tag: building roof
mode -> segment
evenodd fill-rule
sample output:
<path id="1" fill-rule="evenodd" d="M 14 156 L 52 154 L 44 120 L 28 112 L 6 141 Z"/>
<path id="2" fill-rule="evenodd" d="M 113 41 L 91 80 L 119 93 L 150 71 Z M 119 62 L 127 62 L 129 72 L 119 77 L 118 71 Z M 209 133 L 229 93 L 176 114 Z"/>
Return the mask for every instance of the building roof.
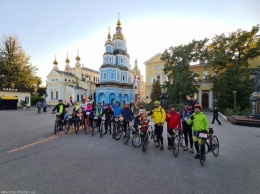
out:
<path id="1" fill-rule="evenodd" d="M 64 71 L 56 70 L 54 71 L 59 72 L 57 73 L 61 74 L 72 77 L 77 77 L 72 74 Z"/>
<path id="2" fill-rule="evenodd" d="M 149 63 L 149 62 L 158 56 L 162 55 L 162 53 L 158 53 L 156 54 L 152 57 L 143 63 L 145 64 Z"/>
<path id="3" fill-rule="evenodd" d="M 82 69 L 95 73 L 99 74 L 99 72 L 95 70 L 85 67 L 82 67 Z"/>
<path id="4" fill-rule="evenodd" d="M 67 86 L 77 89 L 86 90 L 86 89 L 79 86 L 75 86 L 74 88 L 74 86 L 70 84 L 66 84 Z"/>
<path id="5" fill-rule="evenodd" d="M 120 65 L 108 64 L 103 64 L 100 68 L 100 69 L 107 68 L 116 68 L 121 70 L 128 71 L 128 68 L 125 66 Z"/>

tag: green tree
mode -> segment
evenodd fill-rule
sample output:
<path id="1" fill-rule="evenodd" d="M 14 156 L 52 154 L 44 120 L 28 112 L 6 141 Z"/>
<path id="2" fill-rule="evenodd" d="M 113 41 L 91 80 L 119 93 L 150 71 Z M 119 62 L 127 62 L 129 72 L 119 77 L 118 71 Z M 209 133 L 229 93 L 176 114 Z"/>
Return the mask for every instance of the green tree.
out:
<path id="1" fill-rule="evenodd" d="M 208 41 L 208 39 L 203 39 L 205 40 L 197 41 L 193 40 L 192 42 L 186 45 L 180 45 L 176 47 L 172 47 L 171 46 L 169 50 L 165 50 L 163 54 L 161 60 L 165 61 L 164 72 L 169 77 L 169 81 L 165 83 L 165 87 L 169 96 L 168 103 L 171 104 L 181 103 L 185 100 L 185 96 L 192 94 L 196 92 L 199 86 L 194 78 L 198 76 L 198 75 L 189 70 L 190 64 L 199 60 L 204 62 L 207 57 L 207 49 L 206 44 Z"/>
<path id="2" fill-rule="evenodd" d="M 45 93 L 46 95 L 46 87 L 38 87 L 37 91 L 37 95 L 40 97 L 42 97 Z"/>
<path id="3" fill-rule="evenodd" d="M 158 80 L 155 81 L 154 79 L 152 86 L 151 95 L 151 100 L 152 102 L 156 101 L 160 101 L 160 97 L 162 89 L 161 88 L 160 81 Z"/>
<path id="4" fill-rule="evenodd" d="M 9 35 L 10 36 L 4 36 L 3 39 L 0 44 L 0 87 L 23 88 L 29 88 L 34 89 L 40 85 L 42 80 L 38 77 L 36 75 L 37 68 L 31 64 L 30 63 L 30 58 L 23 49 L 17 38 L 17 37 Z"/>
<path id="5" fill-rule="evenodd" d="M 253 90 L 251 86 L 253 81 L 249 74 L 251 70 L 249 67 L 248 61 L 251 60 L 260 55 L 260 36 L 258 35 L 259 29 L 259 25 L 252 27 L 251 31 L 247 31 L 240 29 L 236 31 L 231 33 L 227 36 L 223 34 L 217 35 L 212 39 L 212 43 L 208 45 L 208 64 L 213 66 L 213 67 L 216 72 L 216 74 L 213 79 L 214 86 L 214 90 L 219 94 L 218 105 L 222 110 L 226 108 L 234 108 L 234 102 L 233 91 L 236 91 L 237 107 L 242 109 L 248 108 L 249 104 L 249 97 Z"/>

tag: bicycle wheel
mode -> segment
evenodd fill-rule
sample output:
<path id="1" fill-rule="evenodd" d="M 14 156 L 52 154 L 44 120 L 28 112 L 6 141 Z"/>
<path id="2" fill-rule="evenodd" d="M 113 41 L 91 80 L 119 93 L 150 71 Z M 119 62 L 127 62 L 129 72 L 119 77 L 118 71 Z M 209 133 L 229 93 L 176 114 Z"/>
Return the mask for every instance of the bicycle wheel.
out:
<path id="1" fill-rule="evenodd" d="M 142 147 L 142 151 L 145 152 L 147 148 L 149 139 L 148 135 L 147 133 L 144 139 Z"/>
<path id="2" fill-rule="evenodd" d="M 118 140 L 121 138 L 123 131 L 123 126 L 122 125 L 118 125 L 115 130 L 115 139 Z"/>
<path id="3" fill-rule="evenodd" d="M 179 136 L 177 135 L 173 137 L 172 138 L 172 143 L 173 153 L 175 157 L 177 157 L 179 152 L 179 144 L 180 146 L 179 141 Z"/>
<path id="4" fill-rule="evenodd" d="M 104 126 L 103 121 L 100 126 L 100 139 L 102 137 L 103 133 L 103 128 Z"/>
<path id="5" fill-rule="evenodd" d="M 217 156 L 219 153 L 219 143 L 218 139 L 214 134 L 212 137 L 212 148 L 211 149 L 214 156 Z"/>
<path id="6" fill-rule="evenodd" d="M 157 135 L 154 129 L 153 134 L 153 140 L 155 144 L 157 141 Z"/>
<path id="7" fill-rule="evenodd" d="M 129 139 L 130 139 L 130 133 L 129 128 L 126 132 L 126 133 L 123 137 L 123 143 L 126 144 L 127 144 Z"/>
<path id="8" fill-rule="evenodd" d="M 179 141 L 180 147 L 184 147 L 183 146 L 184 137 L 183 132 L 180 136 L 180 137 Z"/>
<path id="9" fill-rule="evenodd" d="M 58 130 L 58 121 L 55 120 L 54 131 L 54 135 L 56 135 Z"/>
<path id="10" fill-rule="evenodd" d="M 94 131 L 97 125 L 96 126 L 96 121 L 93 121 L 92 131 L 92 135 L 94 135 Z"/>
<path id="11" fill-rule="evenodd" d="M 204 140 L 200 140 L 202 141 L 200 145 L 200 162 L 203 167 L 205 165 L 206 157 L 205 144 Z"/>
<path id="12" fill-rule="evenodd" d="M 78 134 L 80 123 L 78 119 L 77 118 L 74 124 L 75 129 L 75 133 Z"/>
<path id="13" fill-rule="evenodd" d="M 132 139 L 132 143 L 134 147 L 139 147 L 141 145 L 142 141 L 142 139 L 140 135 L 139 134 L 135 134 Z"/>
<path id="14" fill-rule="evenodd" d="M 65 128 L 64 133 L 67 134 L 70 128 L 70 120 L 69 119 L 65 119 L 64 123 L 65 121 Z"/>

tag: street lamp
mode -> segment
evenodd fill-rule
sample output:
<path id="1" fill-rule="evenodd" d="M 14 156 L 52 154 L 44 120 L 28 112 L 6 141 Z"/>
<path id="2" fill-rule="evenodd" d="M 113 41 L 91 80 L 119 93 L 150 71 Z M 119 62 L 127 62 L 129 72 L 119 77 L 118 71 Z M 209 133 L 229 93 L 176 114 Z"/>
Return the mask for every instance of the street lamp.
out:
<path id="1" fill-rule="evenodd" d="M 181 102 L 181 92 L 179 92 L 180 96 L 180 104 Z"/>
<path id="2" fill-rule="evenodd" d="M 236 111 L 236 95 L 237 91 L 233 91 L 234 97 L 234 111 Z"/>

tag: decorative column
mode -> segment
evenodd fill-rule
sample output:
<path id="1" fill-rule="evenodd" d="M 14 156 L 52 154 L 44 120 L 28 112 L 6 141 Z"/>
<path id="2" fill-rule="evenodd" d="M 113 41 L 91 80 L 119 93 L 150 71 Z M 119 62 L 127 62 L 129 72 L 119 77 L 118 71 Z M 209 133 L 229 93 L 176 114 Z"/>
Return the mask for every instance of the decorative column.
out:
<path id="1" fill-rule="evenodd" d="M 198 101 L 201 105 L 202 103 L 202 92 L 203 91 L 199 90 L 198 97 Z"/>
<path id="2" fill-rule="evenodd" d="M 213 105 L 213 93 L 211 89 L 209 92 L 209 108 L 214 108 Z"/>

